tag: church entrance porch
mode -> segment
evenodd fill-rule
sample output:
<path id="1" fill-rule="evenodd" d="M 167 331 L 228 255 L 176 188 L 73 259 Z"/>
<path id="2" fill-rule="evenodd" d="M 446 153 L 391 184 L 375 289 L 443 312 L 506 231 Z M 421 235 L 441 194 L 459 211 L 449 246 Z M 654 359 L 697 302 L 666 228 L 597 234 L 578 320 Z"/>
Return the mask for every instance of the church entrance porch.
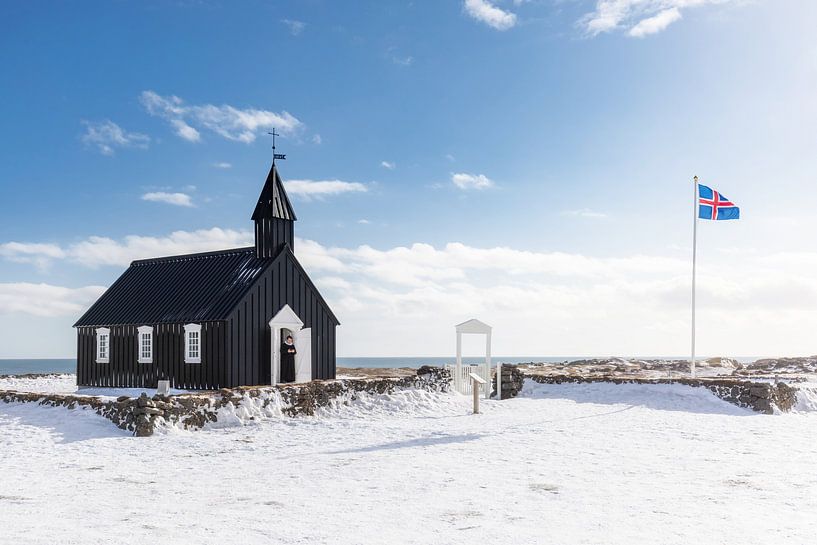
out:
<path id="1" fill-rule="evenodd" d="M 312 355 L 311 328 L 303 328 L 303 322 L 287 304 L 270 320 L 269 325 L 271 329 L 271 385 L 281 384 L 281 365 L 282 361 L 281 348 L 288 334 L 292 336 L 296 351 L 295 360 L 295 384 L 312 381 Z"/>

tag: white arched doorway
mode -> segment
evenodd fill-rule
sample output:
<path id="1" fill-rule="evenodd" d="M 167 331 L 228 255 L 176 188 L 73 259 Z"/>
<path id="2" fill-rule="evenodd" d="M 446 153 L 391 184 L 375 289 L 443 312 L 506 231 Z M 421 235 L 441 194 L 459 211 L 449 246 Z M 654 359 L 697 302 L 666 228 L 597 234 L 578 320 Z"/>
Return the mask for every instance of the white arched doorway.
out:
<path id="1" fill-rule="evenodd" d="M 456 362 L 454 382 L 461 392 L 470 391 L 471 384 L 465 371 L 471 372 L 470 366 L 463 367 L 462 360 L 462 334 L 476 334 L 485 335 L 485 357 L 483 377 L 487 382 L 484 386 L 484 395 L 486 399 L 490 397 L 491 387 L 491 379 L 490 375 L 491 367 L 491 345 L 492 327 L 476 319 L 471 319 L 455 326 L 456 334 Z M 501 374 L 499 364 L 497 364 L 496 382 L 496 386 L 498 394 L 498 399 L 501 399 Z"/>
<path id="2" fill-rule="evenodd" d="M 303 328 L 303 322 L 292 309 L 289 305 L 284 305 L 280 311 L 270 320 L 269 324 L 271 331 L 271 384 L 276 386 L 280 381 L 280 371 L 281 357 L 280 350 L 283 339 L 282 330 L 289 330 L 292 335 L 297 353 L 295 359 L 295 383 L 308 382 L 312 380 L 311 336 L 311 328 Z"/>

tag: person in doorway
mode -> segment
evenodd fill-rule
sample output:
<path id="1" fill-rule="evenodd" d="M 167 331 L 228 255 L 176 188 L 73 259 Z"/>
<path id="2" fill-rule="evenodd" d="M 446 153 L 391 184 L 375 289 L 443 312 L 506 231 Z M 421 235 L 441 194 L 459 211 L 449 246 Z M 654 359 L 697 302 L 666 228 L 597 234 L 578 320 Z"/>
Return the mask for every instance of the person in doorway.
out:
<path id="1" fill-rule="evenodd" d="M 281 366 L 280 370 L 281 380 L 282 383 L 293 382 L 295 381 L 295 364 L 294 359 L 297 352 L 293 342 L 293 337 L 288 334 L 285 340 L 281 347 Z"/>

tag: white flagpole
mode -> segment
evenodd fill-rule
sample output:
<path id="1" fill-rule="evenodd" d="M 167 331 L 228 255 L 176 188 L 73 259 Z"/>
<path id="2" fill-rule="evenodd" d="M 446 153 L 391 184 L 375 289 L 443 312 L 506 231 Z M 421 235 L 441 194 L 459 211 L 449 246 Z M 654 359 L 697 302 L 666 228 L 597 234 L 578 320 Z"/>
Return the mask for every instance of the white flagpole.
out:
<path id="1" fill-rule="evenodd" d="M 692 292 L 691 335 L 691 354 L 690 365 L 692 378 L 696 378 L 695 351 L 696 323 L 695 324 L 696 296 L 696 264 L 697 242 L 697 230 L 699 210 L 699 200 L 698 177 L 694 175 L 694 205 L 693 209 L 694 213 L 693 242 L 692 265 Z"/>

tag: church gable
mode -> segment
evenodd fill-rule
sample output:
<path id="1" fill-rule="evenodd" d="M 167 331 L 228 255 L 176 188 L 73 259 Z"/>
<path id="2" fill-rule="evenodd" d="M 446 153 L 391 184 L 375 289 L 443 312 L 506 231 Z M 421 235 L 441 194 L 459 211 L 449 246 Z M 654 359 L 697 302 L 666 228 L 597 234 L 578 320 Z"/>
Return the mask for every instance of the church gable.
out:
<path id="1" fill-rule="evenodd" d="M 295 269 L 300 277 L 304 280 L 308 288 L 313 294 L 326 314 L 335 325 L 340 325 L 340 323 L 325 300 L 300 263 L 290 248 L 286 247 L 283 252 L 281 257 L 287 264 Z"/>

